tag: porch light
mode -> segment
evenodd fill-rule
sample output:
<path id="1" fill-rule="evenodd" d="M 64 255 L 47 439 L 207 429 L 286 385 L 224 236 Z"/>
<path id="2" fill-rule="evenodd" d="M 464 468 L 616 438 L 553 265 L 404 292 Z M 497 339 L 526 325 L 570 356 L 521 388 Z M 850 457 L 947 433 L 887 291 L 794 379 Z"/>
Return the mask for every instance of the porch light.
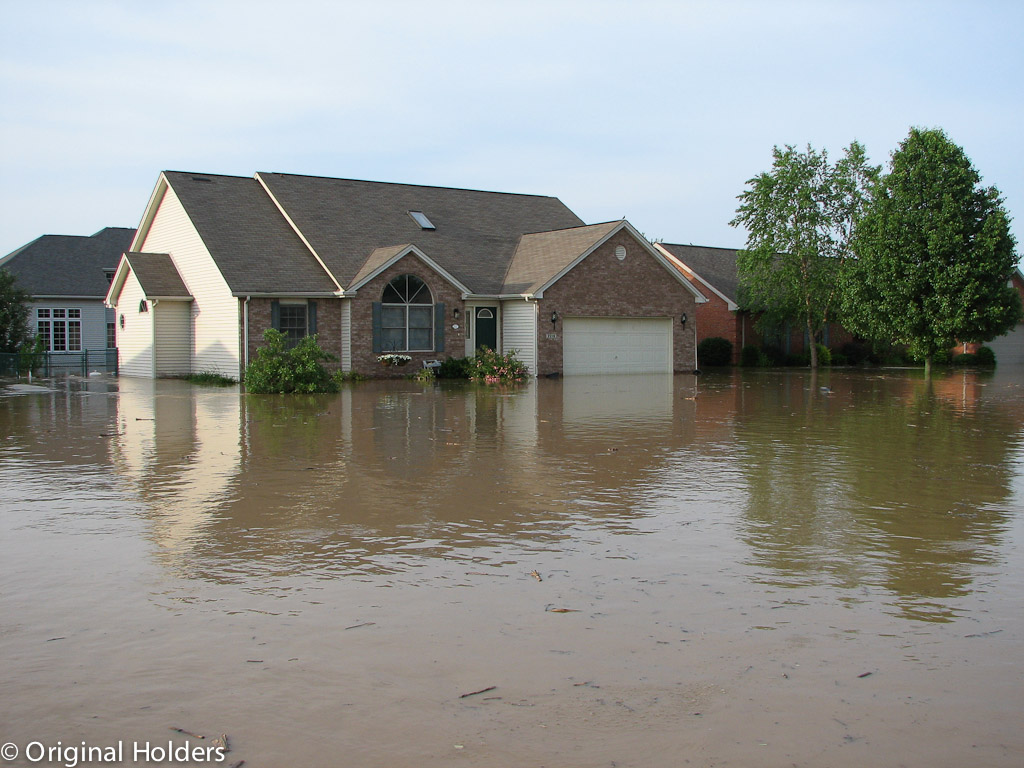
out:
<path id="1" fill-rule="evenodd" d="M 551 321 L 554 326 L 557 322 L 559 318 L 557 311 L 552 311 L 551 316 Z"/>
<path id="2" fill-rule="evenodd" d="M 683 312 L 681 316 L 681 325 L 685 326 L 686 323 L 688 318 L 687 313 Z"/>
<path id="3" fill-rule="evenodd" d="M 455 320 L 458 320 L 460 316 L 460 309 L 456 306 L 453 311 L 453 316 Z"/>

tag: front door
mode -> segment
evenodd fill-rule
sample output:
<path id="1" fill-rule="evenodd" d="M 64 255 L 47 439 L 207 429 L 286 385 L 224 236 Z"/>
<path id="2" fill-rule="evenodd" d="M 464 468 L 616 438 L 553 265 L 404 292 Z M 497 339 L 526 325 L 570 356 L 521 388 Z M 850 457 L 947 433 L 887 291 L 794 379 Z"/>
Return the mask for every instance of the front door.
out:
<path id="1" fill-rule="evenodd" d="M 497 352 L 497 307 L 477 307 L 475 310 L 475 328 L 476 348 L 486 347 Z"/>

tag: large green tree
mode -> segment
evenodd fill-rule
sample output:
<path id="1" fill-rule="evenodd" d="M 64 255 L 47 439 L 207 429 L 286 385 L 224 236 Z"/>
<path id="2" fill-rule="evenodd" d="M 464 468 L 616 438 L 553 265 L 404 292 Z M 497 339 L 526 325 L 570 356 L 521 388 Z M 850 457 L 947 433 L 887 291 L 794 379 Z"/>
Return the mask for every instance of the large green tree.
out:
<path id="1" fill-rule="evenodd" d="M 811 341 L 811 367 L 818 367 L 817 343 L 825 326 L 833 318 L 840 296 L 841 274 L 851 256 L 851 241 L 856 224 L 864 212 L 870 188 L 881 169 L 868 164 L 863 146 L 853 141 L 836 163 L 830 164 L 826 150 L 818 152 L 810 146 L 803 152 L 790 145 L 774 148 L 772 169 L 749 180 L 731 225 L 747 229 L 747 245 L 737 256 L 741 301 L 745 309 L 758 313 L 761 329 L 787 321 L 799 321 Z"/>
<path id="2" fill-rule="evenodd" d="M 1021 316 L 1021 302 L 1008 281 L 1017 259 L 1008 216 L 997 188 L 981 186 L 981 178 L 964 152 L 939 129 L 913 128 L 891 157 L 888 171 L 874 189 L 870 209 L 857 228 L 855 240 L 856 257 L 847 273 L 843 304 L 844 323 L 849 330 L 867 337 L 908 346 L 911 353 L 924 358 L 926 376 L 930 376 L 933 356 L 961 342 L 985 342 L 1011 329 Z"/>
<path id="3" fill-rule="evenodd" d="M 30 296 L 18 286 L 14 277 L 7 269 L 0 269 L 0 353 L 17 353 L 22 346 L 31 340 L 32 335 L 29 329 L 29 306 Z"/>

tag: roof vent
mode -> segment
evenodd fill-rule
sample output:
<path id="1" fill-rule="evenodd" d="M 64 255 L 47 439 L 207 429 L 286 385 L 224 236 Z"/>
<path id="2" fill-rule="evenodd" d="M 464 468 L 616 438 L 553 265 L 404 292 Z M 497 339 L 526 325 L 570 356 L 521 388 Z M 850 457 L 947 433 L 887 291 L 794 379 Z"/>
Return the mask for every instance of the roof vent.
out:
<path id="1" fill-rule="evenodd" d="M 407 212 L 423 230 L 435 230 L 436 228 L 425 214 L 421 211 L 413 211 L 411 210 Z"/>
<path id="2" fill-rule="evenodd" d="M 212 179 L 208 177 L 192 176 L 192 180 L 197 182 L 212 183 Z"/>

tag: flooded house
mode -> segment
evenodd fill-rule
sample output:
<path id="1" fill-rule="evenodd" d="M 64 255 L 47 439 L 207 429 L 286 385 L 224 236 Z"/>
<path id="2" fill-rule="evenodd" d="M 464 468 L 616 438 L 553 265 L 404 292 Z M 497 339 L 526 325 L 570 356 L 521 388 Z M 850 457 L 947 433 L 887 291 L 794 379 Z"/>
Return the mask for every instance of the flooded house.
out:
<path id="1" fill-rule="evenodd" d="M 104 299 L 121 255 L 130 246 L 135 232 L 132 228 L 107 227 L 90 236 L 64 235 L 43 235 L 0 259 L 0 268 L 11 272 L 20 287 L 30 294 L 30 329 L 41 338 L 51 369 L 78 370 L 87 358 L 89 368 L 106 366 L 107 352 L 116 346 L 113 311 L 104 306 Z"/>
<path id="2" fill-rule="evenodd" d="M 375 377 L 385 372 L 376 357 L 390 351 L 410 356 L 412 368 L 438 358 L 471 356 L 480 347 L 516 353 L 534 375 L 689 371 L 695 369 L 696 307 L 707 299 L 660 250 L 653 246 L 626 219 L 588 225 L 555 197 L 258 172 L 253 178 L 168 171 L 161 173 L 133 242 L 119 263 L 105 301 L 115 312 L 121 375 L 155 378 L 209 371 L 240 378 L 269 328 L 278 329 L 292 343 L 313 333 L 341 370 Z"/>

